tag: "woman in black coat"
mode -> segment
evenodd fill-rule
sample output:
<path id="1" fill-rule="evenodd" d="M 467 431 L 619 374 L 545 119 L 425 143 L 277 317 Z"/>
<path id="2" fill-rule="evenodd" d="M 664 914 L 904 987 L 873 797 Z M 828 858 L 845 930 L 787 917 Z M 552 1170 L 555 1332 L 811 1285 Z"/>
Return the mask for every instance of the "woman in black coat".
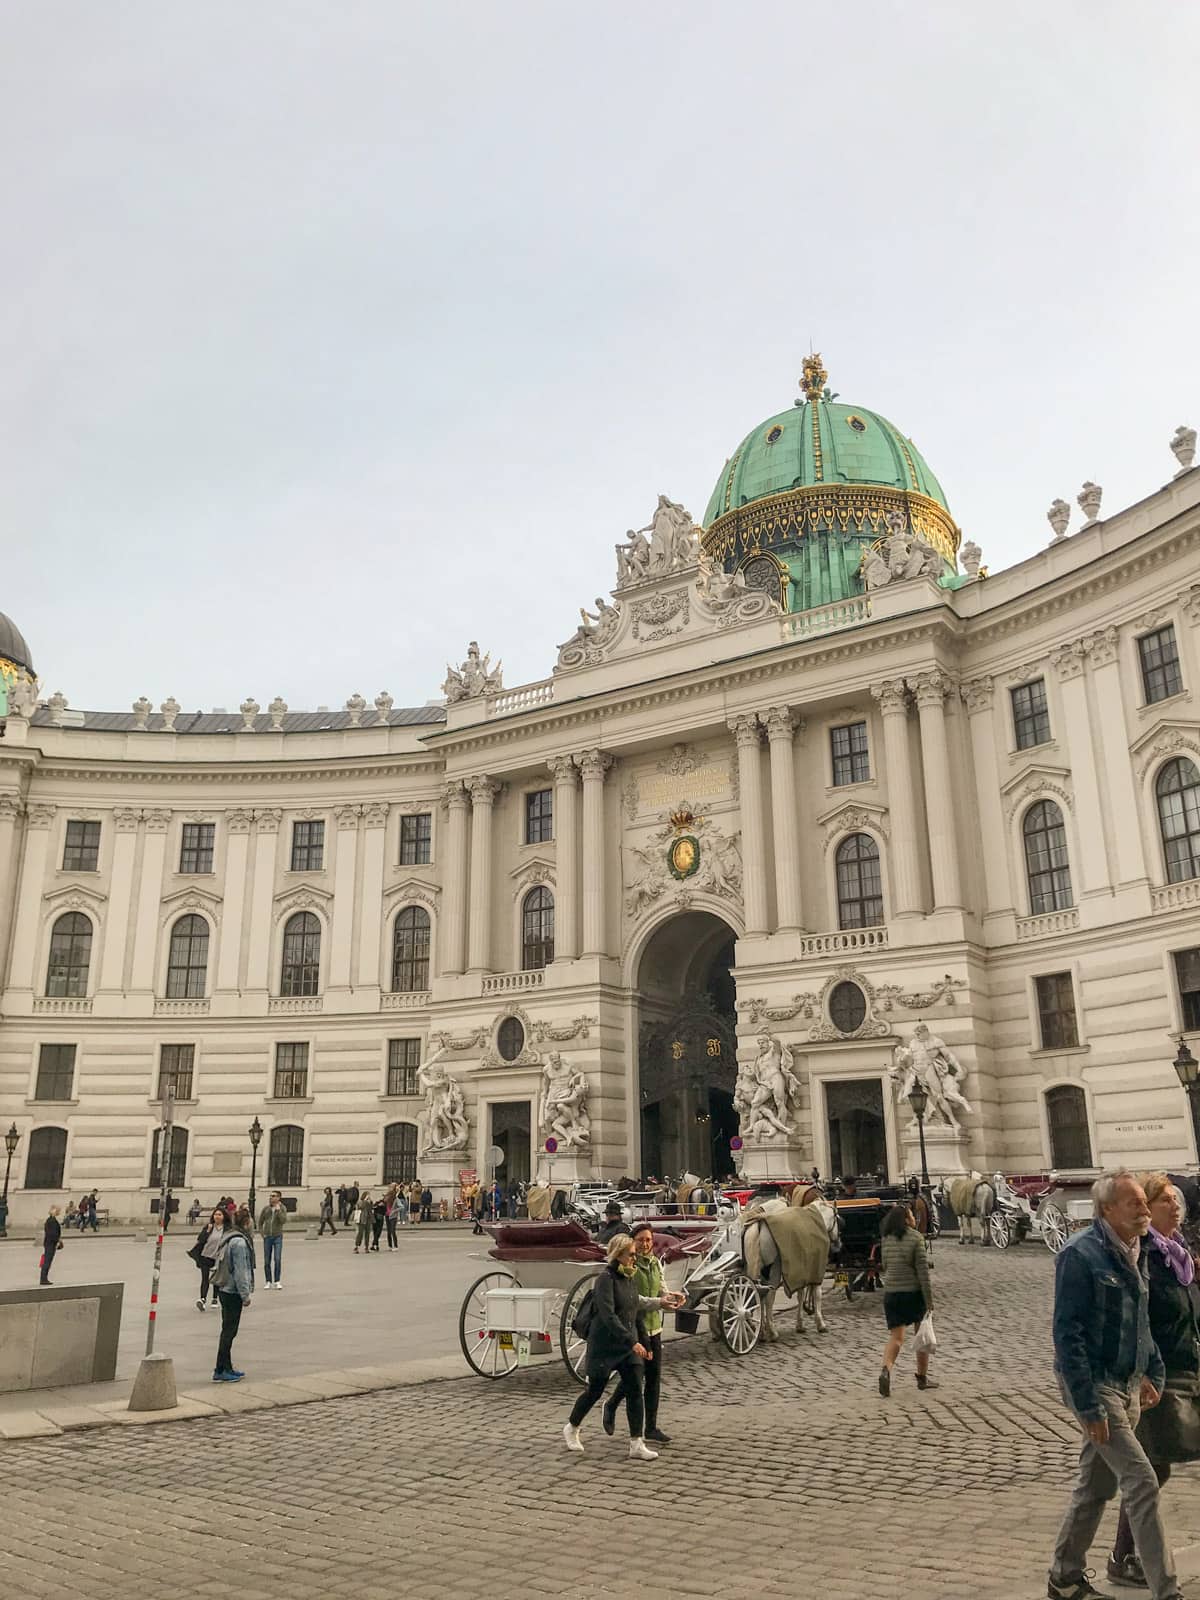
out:
<path id="1" fill-rule="evenodd" d="M 671 1293 L 654 1300 L 641 1297 L 637 1286 L 634 1241 L 628 1234 L 618 1234 L 607 1243 L 607 1267 L 596 1277 L 591 1293 L 592 1313 L 587 1335 L 587 1388 L 577 1400 L 562 1431 L 568 1450 L 582 1454 L 580 1430 L 584 1418 L 602 1397 L 609 1377 L 615 1371 L 621 1376 L 630 1436 L 629 1459 L 645 1461 L 657 1459 L 657 1452 L 649 1450 L 644 1439 L 643 1373 L 649 1341 L 641 1311 L 658 1306 L 671 1308 L 680 1302 Z"/>
<path id="2" fill-rule="evenodd" d="M 1200 1397 L 1200 1297 L 1194 1261 L 1181 1233 L 1185 1200 L 1166 1174 L 1156 1173 L 1146 1178 L 1143 1183 L 1150 1209 L 1152 1227 L 1140 1243 L 1148 1271 L 1150 1328 L 1166 1368 L 1166 1387 L 1159 1405 L 1143 1412 L 1135 1435 L 1149 1459 L 1160 1486 L 1169 1479 L 1172 1463 L 1197 1460 L 1200 1449 L 1200 1430 L 1195 1419 Z M 1145 1586 L 1125 1507 L 1122 1503 L 1114 1547 L 1107 1565 L 1109 1579 L 1121 1584 Z"/>

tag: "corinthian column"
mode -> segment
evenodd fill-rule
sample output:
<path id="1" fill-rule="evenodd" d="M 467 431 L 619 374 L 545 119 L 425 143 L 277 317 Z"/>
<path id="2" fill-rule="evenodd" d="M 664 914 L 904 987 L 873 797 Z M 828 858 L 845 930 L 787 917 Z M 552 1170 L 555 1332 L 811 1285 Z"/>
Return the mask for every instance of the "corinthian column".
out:
<path id="1" fill-rule="evenodd" d="M 1050 659 L 1059 678 L 1065 740 L 1071 770 L 1080 856 L 1077 894 L 1108 891 L 1111 886 L 1105 843 L 1105 833 L 1099 786 L 1099 766 L 1093 741 L 1084 668 L 1086 653 L 1081 639 L 1059 648 Z"/>
<path id="2" fill-rule="evenodd" d="M 991 676 L 984 675 L 963 683 L 960 692 L 967 709 L 972 746 L 974 777 L 983 846 L 983 862 L 985 877 L 985 915 L 1011 907 L 1012 895 L 1003 845 L 1005 834 L 1000 795 L 1000 781 L 993 705 L 994 683 Z"/>
<path id="3" fill-rule="evenodd" d="M 130 987 L 133 991 L 153 991 L 158 941 L 158 920 L 162 896 L 166 843 L 171 820 L 171 812 L 163 807 L 145 811 L 139 889 L 136 911 L 136 925 Z"/>
<path id="4" fill-rule="evenodd" d="M 240 989 L 240 975 L 244 911 L 247 888 L 249 849 L 252 814 L 247 810 L 238 808 L 227 812 L 225 817 L 226 843 L 222 919 L 218 950 L 216 989 L 233 993 Z"/>
<path id="5" fill-rule="evenodd" d="M 334 865 L 334 895 L 329 955 L 325 990 L 342 990 L 350 988 L 358 840 L 361 807 L 357 805 L 343 805 L 334 809 L 337 829 Z"/>
<path id="6" fill-rule="evenodd" d="M 4 975 L 8 938 L 15 919 L 15 898 L 17 855 L 17 823 L 25 808 L 18 794 L 0 794 L 0 992 L 4 987 Z"/>
<path id="7" fill-rule="evenodd" d="M 948 676 L 937 668 L 917 676 L 909 682 L 917 701 L 921 732 L 922 758 L 935 909 L 960 908 L 962 903 L 951 777 L 945 723 L 945 696 L 951 685 Z"/>
<path id="8" fill-rule="evenodd" d="M 800 847 L 793 750 L 793 723 L 791 711 L 786 707 L 771 707 L 763 715 L 769 741 L 778 925 L 780 930 L 797 931 L 803 926 L 800 885 Z"/>
<path id="9" fill-rule="evenodd" d="M 746 931 L 747 935 L 762 935 L 768 932 L 768 920 L 759 721 L 755 712 L 736 716 L 729 724 L 736 740 L 739 780 L 743 845 L 743 891 Z"/>
<path id="10" fill-rule="evenodd" d="M 16 901 L 16 922 L 12 944 L 10 984 L 13 989 L 32 990 L 35 986 L 34 961 L 38 943 L 38 927 L 46 881 L 46 869 L 50 840 L 50 831 L 55 819 L 54 806 L 34 802 L 27 807 L 22 859 Z M 39 975 L 44 985 L 45 971 Z"/>
<path id="11" fill-rule="evenodd" d="M 269 986 L 272 930 L 278 837 L 282 812 L 280 808 L 263 808 L 255 813 L 255 842 L 249 930 L 246 987 L 248 991 L 266 993 Z"/>
<path id="12" fill-rule="evenodd" d="M 127 808 L 118 808 L 112 813 L 115 833 L 110 884 L 111 889 L 105 926 L 98 989 L 117 992 L 125 988 L 124 977 L 135 861 L 140 812 Z"/>
<path id="13" fill-rule="evenodd" d="M 1129 754 L 1129 733 L 1126 725 L 1120 679 L 1118 630 L 1111 626 L 1087 636 L 1082 642 L 1090 662 L 1094 688 L 1091 704 L 1102 712 L 1095 718 L 1095 735 L 1101 749 L 1105 788 L 1112 821 L 1118 883 L 1135 882 L 1147 877 L 1137 796 Z"/>
<path id="14" fill-rule="evenodd" d="M 553 823 L 556 843 L 555 929 L 555 960 L 570 961 L 578 956 L 578 827 L 577 804 L 578 773 L 572 756 L 560 756 L 547 764 L 554 777 Z"/>
<path id="15" fill-rule="evenodd" d="M 490 939 L 492 914 L 491 893 L 492 823 L 494 802 L 501 789 L 499 782 L 484 776 L 474 776 L 469 783 L 472 805 L 471 856 L 470 872 L 471 898 L 468 946 L 468 971 L 482 973 L 490 970 Z"/>
<path id="16" fill-rule="evenodd" d="M 903 679 L 892 679 L 873 686 L 870 691 L 880 707 L 883 724 L 885 757 L 892 841 L 890 854 L 893 913 L 898 916 L 920 915 L 920 883 L 916 850 L 916 817 L 907 728 L 907 702 Z"/>
<path id="17" fill-rule="evenodd" d="M 596 749 L 583 751 L 575 758 L 582 775 L 583 801 L 583 957 L 604 955 L 606 942 L 604 792 L 604 780 L 614 758 Z"/>
<path id="18" fill-rule="evenodd" d="M 444 796 L 448 809 L 448 832 L 444 903 L 442 969 L 449 975 L 459 975 L 464 971 L 465 916 L 467 885 L 467 815 L 469 799 L 466 789 L 460 779 L 446 783 Z"/>

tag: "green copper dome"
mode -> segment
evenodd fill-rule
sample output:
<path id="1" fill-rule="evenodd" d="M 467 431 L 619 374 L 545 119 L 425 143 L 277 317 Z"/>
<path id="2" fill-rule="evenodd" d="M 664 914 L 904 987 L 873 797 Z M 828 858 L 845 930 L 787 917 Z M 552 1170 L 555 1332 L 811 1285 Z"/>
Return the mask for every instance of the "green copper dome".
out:
<path id="1" fill-rule="evenodd" d="M 862 569 L 871 549 L 896 530 L 937 550 L 944 563 L 942 583 L 954 584 L 959 536 L 939 482 L 914 444 L 885 418 L 872 410 L 841 403 L 831 396 L 819 354 L 804 358 L 801 386 L 806 398 L 763 422 L 747 435 L 724 467 L 705 511 L 703 549 L 729 571 L 742 570 L 747 585 L 776 595 L 786 610 L 798 612 L 863 595 Z"/>

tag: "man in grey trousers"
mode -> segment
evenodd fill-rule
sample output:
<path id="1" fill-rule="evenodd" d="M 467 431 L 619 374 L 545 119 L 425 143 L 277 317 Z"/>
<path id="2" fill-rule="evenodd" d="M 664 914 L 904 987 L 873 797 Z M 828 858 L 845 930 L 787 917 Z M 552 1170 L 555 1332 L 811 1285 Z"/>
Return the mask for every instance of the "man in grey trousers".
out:
<path id="1" fill-rule="evenodd" d="M 1134 1433 L 1142 1410 L 1158 1403 L 1164 1382 L 1164 1365 L 1150 1332 L 1146 1268 L 1140 1245 L 1151 1221 L 1145 1193 L 1133 1174 L 1123 1169 L 1100 1178 L 1093 1187 L 1094 1223 L 1068 1240 L 1056 1258 L 1053 1331 L 1056 1371 L 1062 1392 L 1084 1435 L 1077 1482 L 1056 1545 L 1047 1585 L 1048 1600 L 1086 1600 L 1101 1593 L 1090 1584 L 1084 1564 L 1106 1506 L 1120 1487 L 1152 1600 L 1182 1600 L 1160 1512 L 1158 1479 Z"/>

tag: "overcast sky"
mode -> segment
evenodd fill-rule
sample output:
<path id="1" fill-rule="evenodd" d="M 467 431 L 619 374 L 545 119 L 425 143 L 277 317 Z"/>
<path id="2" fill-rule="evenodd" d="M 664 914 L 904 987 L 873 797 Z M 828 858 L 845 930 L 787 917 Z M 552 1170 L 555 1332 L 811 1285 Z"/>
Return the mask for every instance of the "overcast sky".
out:
<path id="1" fill-rule="evenodd" d="M 546 676 L 583 603 L 614 582 L 613 544 L 667 492 L 700 517 L 724 461 L 751 426 L 790 404 L 811 338 L 843 400 L 880 410 L 916 440 L 993 570 L 1044 546 L 1048 503 L 1094 478 L 1110 513 L 1159 487 L 1176 467 L 1167 442 L 1179 422 L 1200 426 L 1197 9 L 1151 2 L 1010 0 L 1003 7 L 924 0 L 842 6 L 505 0 L 205 0 L 0 0 L 0 523 L 5 550 L 0 605 L 26 633 L 46 693 L 61 687 L 75 707 L 126 709 L 140 693 L 204 709 L 282 694 L 295 710 L 389 689 L 399 706 L 426 701 L 472 636 L 503 661 L 508 685 Z"/>

